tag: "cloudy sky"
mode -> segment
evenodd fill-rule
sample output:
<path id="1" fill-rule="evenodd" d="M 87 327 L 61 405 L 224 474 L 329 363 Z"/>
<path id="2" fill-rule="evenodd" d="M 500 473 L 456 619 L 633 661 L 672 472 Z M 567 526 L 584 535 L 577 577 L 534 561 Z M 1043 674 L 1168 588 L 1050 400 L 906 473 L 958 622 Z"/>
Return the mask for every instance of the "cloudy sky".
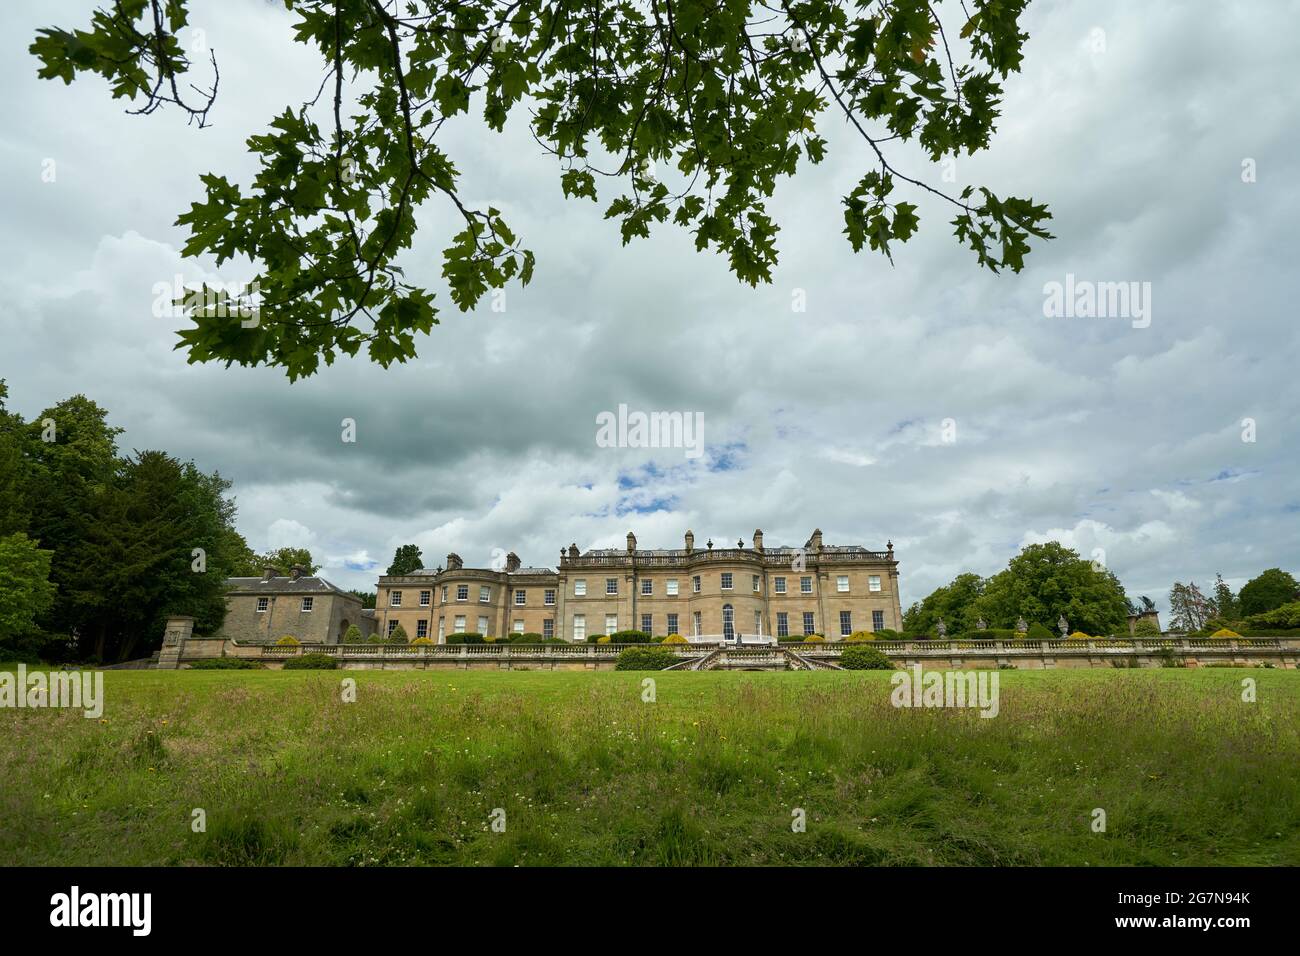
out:
<path id="1" fill-rule="evenodd" d="M 127 116 L 95 77 L 67 86 L 40 80 L 26 47 L 40 25 L 83 26 L 93 2 L 7 2 L 0 10 L 0 184 L 1 369 L 14 408 L 26 416 L 77 392 L 105 405 L 126 449 L 163 448 L 233 479 L 241 531 L 255 549 L 304 544 L 337 584 L 370 588 L 400 543 L 417 542 L 431 567 L 452 550 L 479 566 L 497 549 L 518 551 L 526 565 L 554 565 L 561 545 L 616 546 L 634 529 L 642 547 L 680 547 L 685 528 L 724 544 L 763 528 L 767 544 L 800 544 L 819 526 L 828 543 L 895 544 L 906 605 L 963 570 L 994 573 L 1025 543 L 1055 539 L 1106 561 L 1132 594 L 1165 600 L 1173 579 L 1211 583 L 1217 570 L 1235 587 L 1268 566 L 1300 570 L 1300 387 L 1295 292 L 1300 208 L 1300 87 L 1293 79 L 1298 3 L 1033 2 L 1024 72 L 1012 78 L 992 149 L 955 165 L 956 188 L 971 182 L 1051 204 L 1056 241 L 1037 247 L 1020 275 L 991 276 L 951 240 L 948 211 L 919 197 L 922 232 L 887 260 L 853 254 L 842 236 L 840 198 L 870 166 L 868 157 L 828 112 L 820 131 L 832 141 L 829 160 L 778 191 L 781 261 L 771 285 L 751 290 L 673 226 L 626 248 L 597 205 L 563 200 L 556 168 L 517 122 L 501 137 L 464 122 L 445 138 L 473 205 L 496 204 L 539 257 L 533 285 L 508 289 L 505 312 L 458 313 L 441 291 L 438 232 L 449 211 L 430 203 L 407 272 L 439 292 L 443 323 L 419 342 L 419 359 L 386 371 L 358 357 L 291 386 L 281 370 L 189 366 L 173 346 L 180 321 L 152 315 L 153 285 L 172 278 L 244 280 L 178 254 L 186 233 L 171 223 L 201 192 L 197 176 L 210 170 L 246 183 L 255 167 L 242 144 L 277 111 L 311 96 L 322 75 L 313 53 L 290 41 L 290 16 L 265 0 L 195 2 L 192 16 L 221 62 L 221 88 L 210 129 L 187 128 L 179 115 Z M 705 453 L 598 447 L 596 416 L 619 408 L 703 413 Z M 1044 287 L 1070 274 L 1083 281 L 1151 283 L 1151 319 L 1044 317 Z M 357 421 L 357 442 L 341 441 L 342 419 Z M 940 187 L 942 169 L 909 165 Z M 1255 441 L 1243 441 L 1243 419 L 1253 419 Z"/>

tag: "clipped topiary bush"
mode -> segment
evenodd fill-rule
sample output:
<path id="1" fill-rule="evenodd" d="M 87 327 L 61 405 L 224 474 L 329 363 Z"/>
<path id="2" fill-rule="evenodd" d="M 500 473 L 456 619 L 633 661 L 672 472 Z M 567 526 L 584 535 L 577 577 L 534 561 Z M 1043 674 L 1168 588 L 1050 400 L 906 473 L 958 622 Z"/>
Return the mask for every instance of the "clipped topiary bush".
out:
<path id="1" fill-rule="evenodd" d="M 337 669 L 339 663 L 333 656 L 321 653 L 309 653 L 289 659 L 284 662 L 283 669 L 302 669 Z"/>
<path id="2" fill-rule="evenodd" d="M 407 633 L 399 623 L 387 637 L 386 643 L 394 645 L 407 645 L 409 641 Z"/>
<path id="3" fill-rule="evenodd" d="M 1093 640 L 1092 636 L 1080 631 L 1075 631 L 1068 636 L 1067 640 L 1076 641 L 1084 641 Z"/>
<path id="4" fill-rule="evenodd" d="M 912 639 L 910 636 L 893 629 L 887 628 L 874 632 L 875 639 L 882 641 L 900 641 Z"/>
<path id="5" fill-rule="evenodd" d="M 276 641 L 276 645 L 281 646 L 300 646 L 301 642 L 295 637 L 291 635 L 284 635 Z"/>
<path id="6" fill-rule="evenodd" d="M 359 627 L 355 624 L 351 624 L 345 632 L 344 639 L 344 643 L 349 644 L 359 644 L 363 642 L 363 636 Z"/>
<path id="7" fill-rule="evenodd" d="M 586 642 L 589 644 L 593 644 L 600 643 L 602 638 L 606 636 L 602 634 L 591 634 L 586 637 Z"/>
<path id="8" fill-rule="evenodd" d="M 482 634 L 475 632 L 462 632 L 448 635 L 445 642 L 449 645 L 476 644 L 483 644 L 487 642 Z"/>
<path id="9" fill-rule="evenodd" d="M 684 637 L 679 634 L 671 634 L 662 639 L 662 644 L 682 645 L 689 644 L 689 641 Z"/>
<path id="10" fill-rule="evenodd" d="M 373 644 L 382 644 L 384 641 L 383 637 L 377 632 L 370 634 L 366 639 L 366 643 Z"/>
<path id="11" fill-rule="evenodd" d="M 1134 629 L 1134 636 L 1144 637 L 1142 636 L 1158 637 L 1161 633 L 1156 623 L 1148 618 L 1143 618 L 1135 622 Z"/>
<path id="12" fill-rule="evenodd" d="M 672 651 L 659 647 L 635 647 L 622 650 L 616 659 L 615 670 L 661 670 L 675 663 L 680 659 Z"/>
<path id="13" fill-rule="evenodd" d="M 826 639 L 822 636 L 817 634 L 813 634 L 804 637 L 802 643 L 823 643 Z"/>
<path id="14" fill-rule="evenodd" d="M 1239 638 L 1241 635 L 1227 628 L 1222 628 L 1209 635 L 1213 638 Z"/>
<path id="15" fill-rule="evenodd" d="M 612 642 L 610 636 L 604 635 L 600 635 L 595 642 L 598 644 L 608 644 Z"/>
<path id="16" fill-rule="evenodd" d="M 643 631 L 637 630 L 621 630 L 613 633 L 609 635 L 611 643 L 635 644 L 650 643 L 651 639 L 651 635 Z"/>
<path id="17" fill-rule="evenodd" d="M 430 638 L 426 636 L 427 637 L 419 637 L 411 642 L 411 646 L 427 646 L 434 645 L 435 642 Z"/>
<path id="18" fill-rule="evenodd" d="M 842 668 L 853 670 L 891 670 L 895 669 L 893 664 L 887 656 L 876 648 L 860 644 L 846 648 L 840 655 L 839 663 Z"/>
<path id="19" fill-rule="evenodd" d="M 874 632 L 856 631 L 843 639 L 843 642 L 855 644 L 860 643 L 868 643 L 876 640 L 876 636 Z"/>
<path id="20" fill-rule="evenodd" d="M 209 670 L 227 670 L 262 669 L 262 665 L 254 661 L 240 658 L 231 658 L 223 657 L 198 660 L 189 665 L 188 669 Z"/>
<path id="21" fill-rule="evenodd" d="M 1054 640 L 1057 636 L 1045 626 L 1036 622 L 1029 626 L 1026 639 L 1034 641 L 1043 641 Z"/>

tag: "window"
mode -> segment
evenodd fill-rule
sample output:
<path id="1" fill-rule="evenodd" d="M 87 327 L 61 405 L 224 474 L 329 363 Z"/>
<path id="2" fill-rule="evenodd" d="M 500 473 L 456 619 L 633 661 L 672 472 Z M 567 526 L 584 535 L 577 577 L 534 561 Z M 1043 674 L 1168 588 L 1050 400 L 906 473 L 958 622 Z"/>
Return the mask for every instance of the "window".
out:
<path id="1" fill-rule="evenodd" d="M 556 589 L 546 589 L 544 592 L 544 604 L 547 606 L 554 606 L 556 602 Z"/>
<path id="2" fill-rule="evenodd" d="M 646 578 L 641 580 L 641 594 L 649 596 L 653 594 L 653 580 Z"/>
<path id="3" fill-rule="evenodd" d="M 804 576 L 800 578 L 800 591 L 804 594 L 811 594 L 813 589 L 811 576 Z"/>
<path id="4" fill-rule="evenodd" d="M 387 633 L 390 637 L 393 634 L 399 622 L 396 619 L 387 621 Z"/>
<path id="5" fill-rule="evenodd" d="M 448 602 L 448 586 L 444 584 L 441 588 L 441 602 L 445 604 Z"/>
<path id="6" fill-rule="evenodd" d="M 573 617 L 572 630 L 572 639 L 577 642 L 585 641 L 586 637 L 585 616 L 580 614 Z"/>
<path id="7" fill-rule="evenodd" d="M 697 611 L 693 613 L 693 634 L 698 637 L 702 635 L 702 617 L 701 612 Z"/>
<path id="8" fill-rule="evenodd" d="M 614 595 L 618 594 L 618 578 L 606 578 L 606 595 Z"/>
<path id="9" fill-rule="evenodd" d="M 522 634 L 524 631 L 524 621 L 521 619 L 515 619 L 513 622 L 513 631 L 517 634 Z"/>
<path id="10" fill-rule="evenodd" d="M 872 627 L 873 631 L 880 631 L 884 629 L 884 614 L 882 610 L 872 610 Z"/>
<path id="11" fill-rule="evenodd" d="M 752 575 L 752 590 L 756 593 L 760 591 L 760 575 Z"/>
<path id="12" fill-rule="evenodd" d="M 514 593 L 514 602 L 516 606 L 522 606 L 526 604 L 526 590 L 522 589 L 516 589 Z"/>
<path id="13" fill-rule="evenodd" d="M 416 634 L 417 638 L 423 638 L 427 637 L 428 629 L 428 623 L 427 619 L 421 619 L 417 621 Z"/>
<path id="14" fill-rule="evenodd" d="M 469 596 L 469 587 L 467 584 L 457 585 L 456 598 L 457 601 L 467 601 Z"/>
<path id="15" fill-rule="evenodd" d="M 692 587 L 694 593 L 701 593 L 701 577 L 697 575 L 692 577 Z"/>
<path id="16" fill-rule="evenodd" d="M 652 633 L 652 615 L 648 614 L 641 614 L 641 630 L 648 634 Z"/>
<path id="17" fill-rule="evenodd" d="M 677 596 L 679 592 L 678 587 L 678 579 L 668 579 L 666 583 L 666 594 L 669 596 Z"/>
<path id="18" fill-rule="evenodd" d="M 445 617 L 440 617 L 438 620 L 438 626 L 437 643 L 441 644 L 445 643 Z"/>
<path id="19" fill-rule="evenodd" d="M 848 636 L 852 634 L 851 615 L 850 611 L 844 610 L 839 612 L 840 626 L 840 632 L 841 636 Z"/>
<path id="20" fill-rule="evenodd" d="M 789 637 L 788 612 L 777 612 L 777 637 Z"/>
<path id="21" fill-rule="evenodd" d="M 778 594 L 783 594 L 787 593 L 786 588 L 786 577 L 779 576 L 774 578 L 774 591 Z"/>
<path id="22" fill-rule="evenodd" d="M 607 614 L 605 617 L 605 633 L 610 636 L 618 631 L 617 614 Z"/>
<path id="23" fill-rule="evenodd" d="M 881 585 L 881 577 L 878 575 L 869 575 L 869 591 L 874 592 L 879 592 L 882 590 Z"/>
<path id="24" fill-rule="evenodd" d="M 725 604 L 722 609 L 723 619 L 723 633 L 724 639 L 729 640 L 733 639 L 735 635 L 734 620 L 734 610 L 731 604 Z"/>
<path id="25" fill-rule="evenodd" d="M 731 572 L 721 572 L 721 590 L 731 590 L 733 587 L 733 576 Z"/>
<path id="26" fill-rule="evenodd" d="M 837 591 L 843 593 L 849 591 L 849 579 L 847 575 L 837 576 Z"/>
<path id="27" fill-rule="evenodd" d="M 554 637 L 554 619 L 545 619 L 543 622 L 543 629 L 542 634 L 544 639 L 550 639 Z"/>
<path id="28" fill-rule="evenodd" d="M 762 633 L 762 616 L 760 611 L 754 611 L 754 633 L 761 635 Z"/>
<path id="29" fill-rule="evenodd" d="M 815 624 L 813 612 L 803 612 L 803 623 L 804 635 L 808 636 L 815 633 Z"/>
<path id="30" fill-rule="evenodd" d="M 480 586 L 479 599 L 480 603 L 490 603 L 491 599 L 491 590 L 490 586 Z"/>
<path id="31" fill-rule="evenodd" d="M 431 602 L 431 591 L 427 590 L 423 590 L 419 592 L 419 607 L 429 607 Z"/>
<path id="32" fill-rule="evenodd" d="M 678 634 L 678 614 L 674 613 L 667 614 L 667 634 Z"/>
<path id="33" fill-rule="evenodd" d="M 402 591 L 398 590 L 390 591 L 390 607 L 402 607 Z"/>
<path id="34" fill-rule="evenodd" d="M 465 633 L 466 617 L 463 615 L 457 615 L 454 619 L 453 633 Z"/>
<path id="35" fill-rule="evenodd" d="M 585 596 L 587 592 L 586 589 L 586 581 L 583 579 L 575 579 L 574 584 L 574 596 Z"/>
<path id="36" fill-rule="evenodd" d="M 489 618 L 486 616 L 479 616 L 478 618 L 477 629 L 478 633 L 485 635 L 489 632 Z"/>
<path id="37" fill-rule="evenodd" d="M 258 597 L 256 609 L 257 613 L 264 613 L 268 610 L 269 604 L 269 597 Z"/>
<path id="38" fill-rule="evenodd" d="M 303 597 L 301 601 L 301 612 L 307 613 L 312 611 L 314 606 L 314 597 L 307 596 L 309 597 Z"/>

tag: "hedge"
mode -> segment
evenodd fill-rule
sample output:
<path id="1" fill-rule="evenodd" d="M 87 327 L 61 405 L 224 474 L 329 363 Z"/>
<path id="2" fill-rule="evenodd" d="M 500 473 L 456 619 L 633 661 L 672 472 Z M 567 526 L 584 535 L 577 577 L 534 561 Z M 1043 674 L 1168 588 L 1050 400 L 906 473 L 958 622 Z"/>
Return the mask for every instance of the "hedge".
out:
<path id="1" fill-rule="evenodd" d="M 225 657 L 198 660 L 190 665 L 188 669 L 209 670 L 227 670 L 262 669 L 262 665 L 254 661 L 240 658 L 230 658 Z"/>
<path id="2" fill-rule="evenodd" d="M 318 653 L 308 653 L 300 656 L 288 659 L 283 664 L 283 669 L 337 669 L 338 663 L 334 657 L 326 654 Z"/>
<path id="3" fill-rule="evenodd" d="M 447 635 L 446 642 L 449 645 L 474 644 L 485 644 L 486 640 L 483 635 L 477 632 L 460 632 Z"/>
<path id="4" fill-rule="evenodd" d="M 678 662 L 679 658 L 672 651 L 659 647 L 634 647 L 623 650 L 616 658 L 615 670 L 661 670 Z"/>
<path id="5" fill-rule="evenodd" d="M 281 646 L 300 646 L 300 641 L 295 637 L 291 635 L 284 635 L 276 641 L 276 645 Z"/>
<path id="6" fill-rule="evenodd" d="M 611 643 L 634 644 L 642 644 L 651 642 L 651 635 L 646 632 L 638 630 L 621 630 L 613 633 L 609 635 Z"/>
<path id="7" fill-rule="evenodd" d="M 840 655 L 839 663 L 842 668 L 853 670 L 894 670 L 895 666 L 889 658 L 881 651 L 874 647 L 860 644 L 846 648 Z"/>

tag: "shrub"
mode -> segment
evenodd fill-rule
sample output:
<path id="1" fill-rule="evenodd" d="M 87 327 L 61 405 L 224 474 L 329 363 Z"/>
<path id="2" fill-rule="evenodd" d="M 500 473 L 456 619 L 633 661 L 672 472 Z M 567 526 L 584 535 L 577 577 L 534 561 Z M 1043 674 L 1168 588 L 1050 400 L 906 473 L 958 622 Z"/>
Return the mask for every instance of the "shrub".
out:
<path id="1" fill-rule="evenodd" d="M 877 636 L 873 633 L 864 631 L 856 631 L 842 640 L 846 643 L 867 643 L 875 640 Z"/>
<path id="2" fill-rule="evenodd" d="M 1300 628 L 1300 601 L 1292 601 L 1269 611 L 1249 616 L 1245 622 L 1248 627 L 1256 629 L 1263 628 L 1286 629 Z"/>
<path id="3" fill-rule="evenodd" d="M 663 638 L 662 643 L 670 645 L 684 645 L 689 643 L 688 639 L 678 634 L 671 634 Z"/>
<path id="4" fill-rule="evenodd" d="M 541 634 L 534 632 L 526 632 L 514 635 L 510 640 L 511 644 L 541 644 L 545 641 Z"/>
<path id="5" fill-rule="evenodd" d="M 1213 638 L 1239 638 L 1241 635 L 1227 628 L 1221 628 L 1210 635 Z"/>
<path id="6" fill-rule="evenodd" d="M 283 665 L 283 669 L 337 669 L 339 663 L 333 656 L 321 653 L 309 653 L 286 660 Z"/>
<path id="7" fill-rule="evenodd" d="M 1033 641 L 1043 641 L 1054 640 L 1057 636 L 1045 626 L 1039 623 L 1035 622 L 1028 629 L 1026 639 Z"/>
<path id="8" fill-rule="evenodd" d="M 598 644 L 608 644 L 612 642 L 610 636 L 604 635 L 600 635 L 595 642 Z"/>
<path id="9" fill-rule="evenodd" d="M 473 644 L 483 644 L 487 642 L 482 634 L 475 632 L 462 632 L 448 635 L 445 642 L 450 645 Z"/>
<path id="10" fill-rule="evenodd" d="M 411 642 L 411 646 L 427 646 L 434 645 L 435 642 L 430 638 L 426 636 L 427 637 L 418 637 Z"/>
<path id="11" fill-rule="evenodd" d="M 276 641 L 276 645 L 281 646 L 300 646 L 301 642 L 296 637 L 289 635 L 284 635 Z"/>
<path id="12" fill-rule="evenodd" d="M 839 662 L 841 667 L 852 670 L 894 670 L 894 665 L 886 655 L 876 648 L 859 644 L 845 649 L 841 654 Z"/>
<path id="13" fill-rule="evenodd" d="M 650 643 L 651 637 L 647 632 L 636 630 L 624 630 L 615 632 L 609 635 L 612 643 L 638 644 L 646 643 Z"/>
<path id="14" fill-rule="evenodd" d="M 885 628 L 874 632 L 874 636 L 876 640 L 887 641 L 899 641 L 912 639 L 910 636 L 893 629 Z"/>
<path id="15" fill-rule="evenodd" d="M 1094 639 L 1089 635 L 1080 631 L 1075 631 L 1069 635 L 1067 639 L 1073 641 L 1085 641 Z"/>
<path id="16" fill-rule="evenodd" d="M 240 658 L 224 658 L 212 658 L 199 660 L 189 665 L 189 669 L 208 670 L 262 669 L 262 665 L 254 661 Z"/>
<path id="17" fill-rule="evenodd" d="M 355 624 L 351 624 L 347 629 L 344 636 L 344 643 L 349 644 L 357 644 L 362 643 L 363 637 L 359 627 Z"/>
<path id="18" fill-rule="evenodd" d="M 1134 629 L 1134 636 L 1143 637 L 1156 637 L 1160 636 L 1160 631 L 1158 626 L 1155 622 L 1148 618 L 1142 618 L 1135 622 Z"/>
<path id="19" fill-rule="evenodd" d="M 387 637 L 386 643 L 396 645 L 404 645 L 409 643 L 408 635 L 400 623 L 399 623 Z"/>
<path id="20" fill-rule="evenodd" d="M 990 640 L 1013 641 L 1019 638 L 1019 634 L 1013 629 L 989 629 L 981 630 L 975 629 L 962 632 L 954 637 L 956 639 L 965 641 L 982 640 Z"/>
<path id="21" fill-rule="evenodd" d="M 366 639 L 366 643 L 373 644 L 382 644 L 384 641 L 383 637 L 377 632 L 370 634 Z"/>
<path id="22" fill-rule="evenodd" d="M 822 635 L 812 634 L 803 638 L 803 643 L 822 643 L 826 640 Z"/>
<path id="23" fill-rule="evenodd" d="M 645 647 L 635 647 L 622 650 L 616 659 L 615 670 L 661 670 L 677 662 L 679 658 L 671 651 L 663 648 Z"/>
<path id="24" fill-rule="evenodd" d="M 591 634 L 586 637 L 586 642 L 589 644 L 601 643 L 606 636 L 602 634 Z M 608 643 L 608 640 L 603 642 Z"/>

